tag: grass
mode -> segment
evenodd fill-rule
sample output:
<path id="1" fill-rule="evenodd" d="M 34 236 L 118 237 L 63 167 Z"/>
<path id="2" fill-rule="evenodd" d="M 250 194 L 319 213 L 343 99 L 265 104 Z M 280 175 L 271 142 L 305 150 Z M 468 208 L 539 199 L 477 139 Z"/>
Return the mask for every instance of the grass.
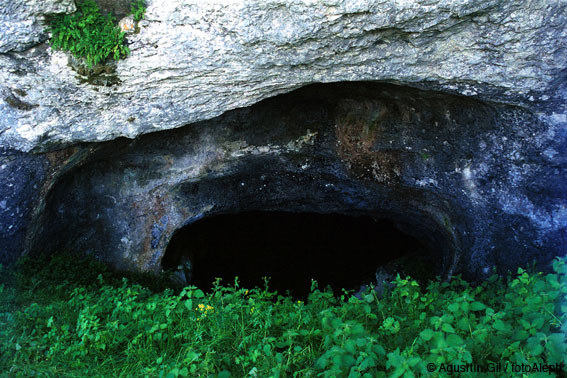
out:
<path id="1" fill-rule="evenodd" d="M 507 278 L 495 276 L 476 288 L 458 278 L 449 283 L 434 281 L 424 288 L 410 278 L 397 278 L 391 290 L 382 299 L 370 290 L 359 300 L 346 293 L 340 295 L 318 290 L 314 281 L 309 299 L 304 302 L 270 291 L 268 287 L 248 289 L 240 287 L 237 282 L 227 287 L 217 282 L 210 294 L 191 286 L 175 292 L 165 288 L 165 282 L 142 276 L 120 277 L 85 256 L 59 255 L 22 260 L 14 267 L 0 271 L 0 376 L 13 377 L 367 377 L 449 376 L 447 366 L 470 363 L 487 366 L 491 363 L 567 363 L 567 266 L 564 260 L 554 261 L 554 273 L 544 274 L 520 270 Z M 509 377 L 509 373 L 458 373 L 462 377 Z M 429 375 L 426 364 L 435 364 L 437 370 Z"/>
<path id="2" fill-rule="evenodd" d="M 117 60 L 127 57 L 130 53 L 129 49 L 125 44 L 125 35 L 116 24 L 112 15 L 103 16 L 97 3 L 92 0 L 81 0 L 76 2 L 77 10 L 74 14 L 55 14 L 48 18 L 49 29 L 52 35 L 50 43 L 53 48 L 69 52 L 79 59 L 84 59 L 89 68 L 111 59 Z M 131 6 L 131 11 L 136 22 L 144 18 L 146 9 L 144 0 L 134 0 Z"/>

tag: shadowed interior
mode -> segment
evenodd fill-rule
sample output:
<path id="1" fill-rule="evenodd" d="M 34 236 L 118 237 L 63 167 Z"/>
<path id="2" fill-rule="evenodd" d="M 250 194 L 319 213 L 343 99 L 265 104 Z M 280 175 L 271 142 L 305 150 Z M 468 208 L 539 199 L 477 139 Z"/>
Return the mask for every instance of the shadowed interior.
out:
<path id="1" fill-rule="evenodd" d="M 289 292 L 296 297 L 305 297 L 309 292 L 312 278 L 317 280 L 321 289 L 328 285 L 338 294 L 342 288 L 353 290 L 374 280 L 377 267 L 399 258 L 428 255 L 427 247 L 417 239 L 398 230 L 393 223 L 386 220 L 376 220 L 368 216 L 352 216 L 333 214 L 275 212 L 244 212 L 246 213 L 217 215 L 197 221 L 177 231 L 172 238 L 162 261 L 163 269 L 175 269 L 184 255 L 189 257 L 193 267 L 191 284 L 208 290 L 216 277 L 222 278 L 223 284 L 232 284 L 236 275 L 242 287 L 263 286 L 263 277 L 270 277 L 269 288 L 282 293 Z"/>

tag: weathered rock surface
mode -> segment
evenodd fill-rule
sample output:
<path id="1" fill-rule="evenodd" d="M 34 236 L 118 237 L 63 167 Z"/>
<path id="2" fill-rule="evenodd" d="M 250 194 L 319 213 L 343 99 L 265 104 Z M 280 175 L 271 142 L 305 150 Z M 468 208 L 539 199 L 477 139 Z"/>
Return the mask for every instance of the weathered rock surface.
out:
<path id="1" fill-rule="evenodd" d="M 19 52 L 31 44 L 45 39 L 39 28 L 42 13 L 71 10 L 71 1 L 47 0 L 42 2 L 4 1 L 0 23 L 2 39 L 0 61 L 0 144 L 21 151 L 54 149 L 84 141 L 102 141 L 174 128 L 216 116 L 228 110 L 251 105 L 262 99 L 315 82 L 378 80 L 467 95 L 483 99 L 522 105 L 541 110 L 548 116 L 558 113 L 565 124 L 565 80 L 567 64 L 567 1 L 464 0 L 362 1 L 335 0 L 299 1 L 294 0 L 242 1 L 151 0 L 139 34 L 129 37 L 131 56 L 118 64 L 112 87 L 94 86 L 83 80 L 69 67 L 66 55 L 42 46 Z"/>
<path id="2" fill-rule="evenodd" d="M 46 1 L 36 0 L 0 0 L 0 53 L 13 52 L 21 52 L 41 42 L 47 40 L 48 36 L 45 29 L 45 15 L 59 13 L 73 13 L 76 9 L 73 0 L 50 0 Z"/>
<path id="3" fill-rule="evenodd" d="M 0 147 L 0 262 L 12 262 L 22 254 L 28 226 L 32 220 L 38 192 L 45 181 L 46 162 L 44 157 L 26 154 L 16 151 L 10 151 Z"/>
<path id="4" fill-rule="evenodd" d="M 134 141 L 125 139 L 98 144 L 78 168 L 63 176 L 47 198 L 31 249 L 46 251 L 72 250 L 90 252 L 120 268 L 157 271 L 172 235 L 186 224 L 207 216 L 256 210 L 357 214 L 392 220 L 404 231 L 421 240 L 437 253 L 439 274 L 464 273 L 469 277 L 478 278 L 490 273 L 494 267 L 503 271 L 538 259 L 543 266 L 567 248 L 566 164 L 557 160 L 554 152 L 560 143 L 547 125 L 525 109 L 511 106 L 488 104 L 463 97 L 396 86 L 365 83 L 343 83 L 314 85 L 181 129 L 147 135 Z"/>

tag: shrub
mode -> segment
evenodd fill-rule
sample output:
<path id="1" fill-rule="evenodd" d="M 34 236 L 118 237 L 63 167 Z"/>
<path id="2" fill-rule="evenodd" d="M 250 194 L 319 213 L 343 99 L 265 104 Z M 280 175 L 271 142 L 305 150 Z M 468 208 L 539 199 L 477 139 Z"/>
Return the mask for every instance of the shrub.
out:
<path id="1" fill-rule="evenodd" d="M 424 288 L 410 278 L 396 278 L 391 289 L 381 299 L 372 291 L 366 292 L 360 300 L 347 293 L 337 296 L 328 291 L 319 291 L 314 282 L 309 298 L 303 301 L 269 291 L 268 287 L 249 289 L 241 288 L 237 281 L 230 287 L 220 285 L 218 280 L 210 294 L 195 287 L 187 287 L 176 293 L 170 290 L 154 291 L 104 272 L 95 279 L 91 263 L 68 271 L 60 264 L 74 265 L 77 260 L 54 259 L 50 264 L 35 264 L 36 273 L 0 272 L 2 278 L 16 275 L 18 285 L 8 282 L 0 287 L 0 322 L 13 325 L 0 324 L 0 372 L 10 372 L 10 376 L 179 377 L 405 377 L 426 376 L 432 363 L 436 370 L 431 376 L 452 376 L 440 366 L 507 364 L 544 364 L 567 363 L 567 266 L 564 260 L 554 262 L 554 273 L 545 274 L 520 270 L 507 278 L 495 276 L 475 288 L 457 277 L 449 283 L 436 281 Z M 452 375 L 463 377 L 506 377 L 519 375 L 504 369 L 482 375 L 477 372 L 462 372 Z M 73 285 L 82 270 L 89 279 Z M 16 308 L 5 305 L 15 297 L 21 298 Z"/>
<path id="2" fill-rule="evenodd" d="M 125 34 L 116 26 L 112 15 L 103 16 L 97 4 L 92 0 L 82 0 L 77 3 L 77 12 L 70 14 L 60 14 L 49 17 L 48 21 L 52 35 L 50 43 L 53 48 L 68 51 L 76 57 L 85 59 L 86 63 L 90 68 L 111 58 L 117 60 L 129 54 L 129 50 L 125 43 Z"/>

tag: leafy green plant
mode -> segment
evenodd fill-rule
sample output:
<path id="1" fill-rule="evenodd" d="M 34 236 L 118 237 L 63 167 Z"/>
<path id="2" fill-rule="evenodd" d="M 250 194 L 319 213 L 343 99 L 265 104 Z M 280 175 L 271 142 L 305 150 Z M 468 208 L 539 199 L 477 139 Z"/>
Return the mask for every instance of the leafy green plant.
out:
<path id="1" fill-rule="evenodd" d="M 116 26 L 112 15 L 103 16 L 97 4 L 92 0 L 82 0 L 77 2 L 77 12 L 70 14 L 60 14 L 49 17 L 48 21 L 52 37 L 50 43 L 53 48 L 67 51 L 79 58 L 84 58 L 88 67 L 90 68 L 111 58 L 117 60 L 129 55 L 129 50 L 125 43 L 125 34 Z"/>
<path id="2" fill-rule="evenodd" d="M 144 19 L 146 10 L 146 4 L 145 0 L 133 0 L 131 4 L 131 13 L 133 16 L 135 22 L 137 22 L 143 19 Z"/>
<path id="3" fill-rule="evenodd" d="M 0 374 L 7 372 L 9 376 L 178 377 L 385 377 L 450 376 L 440 371 L 429 373 L 429 364 L 469 364 L 486 365 L 492 363 L 567 364 L 567 265 L 564 259 L 557 259 L 550 274 L 518 270 L 517 274 L 506 277 L 493 276 L 481 285 L 473 286 L 457 277 L 450 282 L 433 281 L 425 288 L 409 277 L 397 277 L 381 298 L 369 289 L 360 300 L 345 292 L 341 295 L 318 290 L 314 281 L 308 300 L 302 301 L 270 291 L 268 287 L 251 289 L 241 288 L 237 280 L 232 286 L 223 286 L 218 280 L 209 294 L 195 287 L 186 287 L 176 292 L 161 288 L 153 289 L 113 274 L 90 260 L 62 255 L 50 258 L 28 259 L 10 271 L 0 271 Z M 461 372 L 460 377 L 508 377 L 516 374 L 504 371 L 487 373 Z"/>

